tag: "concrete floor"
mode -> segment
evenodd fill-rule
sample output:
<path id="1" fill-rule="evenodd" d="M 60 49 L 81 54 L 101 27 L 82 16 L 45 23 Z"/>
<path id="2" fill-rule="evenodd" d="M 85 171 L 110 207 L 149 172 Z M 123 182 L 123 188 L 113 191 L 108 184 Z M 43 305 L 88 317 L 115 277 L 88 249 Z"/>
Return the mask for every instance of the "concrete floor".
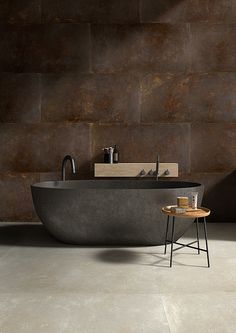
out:
<path id="1" fill-rule="evenodd" d="M 168 267 L 168 256 L 163 256 L 163 247 L 120 248 L 110 247 L 99 248 L 68 246 L 53 240 L 40 224 L 6 224 L 0 223 L 0 333 L 91 333 L 142 333 L 160 332 L 203 333 L 207 332 L 218 333 L 235 332 L 236 302 L 236 224 L 208 224 L 211 269 L 206 268 L 206 253 L 198 255 L 188 248 L 174 254 L 172 268 Z M 192 229 L 184 239 L 192 240 Z"/>

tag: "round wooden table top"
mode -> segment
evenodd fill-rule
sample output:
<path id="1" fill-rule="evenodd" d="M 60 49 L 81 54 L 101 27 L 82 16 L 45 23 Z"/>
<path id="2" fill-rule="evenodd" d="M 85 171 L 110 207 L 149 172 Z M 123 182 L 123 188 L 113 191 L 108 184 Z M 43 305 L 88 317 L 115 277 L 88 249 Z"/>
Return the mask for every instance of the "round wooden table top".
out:
<path id="1" fill-rule="evenodd" d="M 195 210 L 189 207 L 185 213 L 177 213 L 171 212 L 170 207 L 172 206 L 165 206 L 167 207 L 162 207 L 162 212 L 170 216 L 185 218 L 200 218 L 204 217 L 209 216 L 211 212 L 210 209 L 203 207 L 199 207 Z"/>

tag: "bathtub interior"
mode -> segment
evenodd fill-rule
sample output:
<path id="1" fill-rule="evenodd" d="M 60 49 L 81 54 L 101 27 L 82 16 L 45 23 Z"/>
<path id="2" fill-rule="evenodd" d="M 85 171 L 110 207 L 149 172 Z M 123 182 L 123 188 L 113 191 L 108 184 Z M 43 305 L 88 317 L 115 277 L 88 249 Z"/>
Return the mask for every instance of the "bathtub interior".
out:
<path id="1" fill-rule="evenodd" d="M 35 184 L 31 186 L 36 188 L 59 189 L 168 189 L 189 188 L 193 188 L 200 187 L 202 184 L 191 182 L 178 181 L 174 181 L 166 180 L 168 181 L 145 180 L 122 180 L 84 180 L 52 181 L 48 181 Z"/>

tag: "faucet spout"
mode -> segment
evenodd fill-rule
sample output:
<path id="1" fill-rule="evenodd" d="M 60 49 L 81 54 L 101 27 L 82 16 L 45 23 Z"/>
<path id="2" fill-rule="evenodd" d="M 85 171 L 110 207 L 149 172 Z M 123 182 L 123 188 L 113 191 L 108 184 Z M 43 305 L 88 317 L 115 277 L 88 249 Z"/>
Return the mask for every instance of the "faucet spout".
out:
<path id="1" fill-rule="evenodd" d="M 158 153 L 156 163 L 156 174 L 155 172 L 156 176 L 156 180 L 158 181 L 159 174 L 159 170 L 160 158 Z"/>
<path id="2" fill-rule="evenodd" d="M 76 172 L 76 166 L 74 158 L 73 159 L 70 155 L 66 155 L 63 159 L 62 164 L 62 180 L 65 181 L 66 176 L 65 172 L 66 174 L 66 167 L 67 161 L 70 161 L 71 166 L 72 174 L 75 174 Z"/>

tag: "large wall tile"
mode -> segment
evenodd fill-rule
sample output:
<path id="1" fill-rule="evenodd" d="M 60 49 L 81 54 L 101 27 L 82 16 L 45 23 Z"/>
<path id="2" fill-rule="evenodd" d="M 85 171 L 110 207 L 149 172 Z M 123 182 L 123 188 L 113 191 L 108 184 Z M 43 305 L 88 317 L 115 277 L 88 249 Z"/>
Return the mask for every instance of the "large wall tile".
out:
<path id="1" fill-rule="evenodd" d="M 140 0 L 141 2 L 140 6 L 141 12 L 141 22 L 166 22 L 171 23 L 180 22 L 184 22 L 187 20 L 186 13 L 187 6 L 190 1 L 174 0 L 158 0 L 160 1 L 152 0 Z"/>
<path id="2" fill-rule="evenodd" d="M 0 71 L 27 72 L 49 72 L 72 71 L 89 71 L 89 28 L 87 24 L 54 24 L 52 25 L 33 25 L 29 26 L 3 25 L 0 26 L 0 47 L 2 51 L 0 55 Z"/>
<path id="3" fill-rule="evenodd" d="M 206 219 L 213 222 L 235 222 L 235 213 L 234 215 L 235 207 L 235 198 L 236 176 L 236 171 L 232 172 L 212 173 L 194 173 L 187 176 L 183 176 L 179 179 L 186 181 L 198 182 L 204 185 L 204 195 L 202 205 L 211 209 L 211 215 Z"/>
<path id="4" fill-rule="evenodd" d="M 43 60 L 41 67 L 42 72 L 50 72 L 69 71 L 73 72 L 77 71 L 82 72 L 88 72 L 90 64 L 89 63 L 89 51 L 90 45 L 89 28 L 89 24 L 56 24 L 50 25 L 43 25 L 43 45 L 44 47 L 42 56 Z"/>
<path id="5" fill-rule="evenodd" d="M 214 73 L 194 74 L 191 76 L 189 94 L 189 99 L 188 101 L 191 112 L 191 117 L 192 121 L 205 122 L 236 122 L 236 73 Z"/>
<path id="6" fill-rule="evenodd" d="M 228 23 L 236 23 L 236 18 L 235 13 L 236 15 L 235 6 L 235 0 L 206 0 L 208 1 L 202 0 L 203 1 L 195 0 L 191 0 L 199 3 L 199 8 L 198 12 L 200 13 L 201 20 L 207 22 L 211 22 L 218 23 L 223 22 L 227 24 Z M 206 11 L 202 13 L 202 9 L 205 3 L 206 2 L 205 8 L 207 7 Z M 191 6 L 188 11 L 191 12 Z M 198 17 L 195 21 L 199 21 Z"/>
<path id="7" fill-rule="evenodd" d="M 75 158 L 79 164 L 81 172 L 86 172 L 90 167 L 90 162 L 91 158 L 90 153 L 90 130 L 88 125 L 82 124 L 64 123 L 66 124 L 43 124 L 39 125 L 13 124 L 0 124 L 0 144 L 2 148 L 2 152 L 0 158 L 0 172 L 46 172 L 59 171 L 61 168 L 61 163 L 64 156 L 70 154 Z"/>
<path id="8" fill-rule="evenodd" d="M 81 170 L 81 168 L 79 159 L 77 160 L 76 158 L 77 168 L 78 166 L 77 171 L 75 174 L 72 174 L 70 166 L 69 165 L 67 169 L 66 167 L 66 180 L 72 180 L 89 179 L 93 178 L 92 167 L 92 165 L 89 166 L 85 168 L 84 166 Z M 49 181 L 61 181 L 62 179 L 62 175 L 61 171 L 56 171 L 58 172 L 46 172 L 40 173 L 40 182 Z"/>
<path id="9" fill-rule="evenodd" d="M 13 25 L 0 25 L 0 47 L 1 51 L 0 56 L 0 71 L 7 72 L 40 72 L 40 67 L 42 60 L 42 48 L 41 33 L 41 29 L 40 25 L 30 25 L 25 26 Z"/>
<path id="10" fill-rule="evenodd" d="M 209 221 L 216 222 L 235 222 L 235 199 L 236 177 L 236 170 L 234 172 L 226 174 L 209 174 L 202 176 L 203 183 L 207 184 L 206 185 L 206 189 L 203 204 L 211 209 L 211 214 L 208 219 Z"/>
<path id="11" fill-rule="evenodd" d="M 211 123 L 207 124 L 197 123 L 192 125 L 191 140 L 191 167 L 193 172 L 200 172 L 231 171 L 235 170 L 236 160 L 236 123 L 226 124 L 216 124 Z"/>
<path id="12" fill-rule="evenodd" d="M 146 76 L 142 79 L 141 86 L 141 104 L 142 116 L 141 118 L 143 122 L 182 122 L 189 121 L 189 107 L 188 103 L 189 85 L 189 76 L 181 74 L 151 74 Z"/>
<path id="13" fill-rule="evenodd" d="M 180 172 L 189 172 L 189 146 L 190 132 L 188 124 L 158 124 L 156 125 L 138 125 L 134 126 L 108 125 L 93 125 L 93 155 L 96 162 L 102 161 L 102 154 L 101 149 L 108 146 L 116 144 L 119 146 L 121 162 L 156 162 L 157 152 L 160 156 L 161 162 L 177 162 L 180 166 Z"/>
<path id="14" fill-rule="evenodd" d="M 0 172 L 32 172 L 40 170 L 39 162 L 40 164 L 40 137 L 38 134 L 38 125 L 20 124 L 5 124 L 1 123 L 0 126 L 0 144 L 1 148 L 0 163 Z"/>
<path id="15" fill-rule="evenodd" d="M 131 122 L 140 120 L 139 107 L 139 81 L 135 78 L 129 76 L 115 75 L 60 75 L 50 74 L 43 76 L 42 85 L 42 120 L 51 122 L 58 121 L 69 121 L 110 122 Z"/>
<path id="16" fill-rule="evenodd" d="M 139 0 L 111 0 L 107 1 L 101 0 L 49 0 L 42 0 L 42 17 L 44 22 L 84 22 L 107 23 L 134 23 L 139 21 Z"/>
<path id="17" fill-rule="evenodd" d="M 231 15 L 231 19 L 233 23 L 236 23 L 236 1 L 234 0 L 232 0 L 232 6 Z"/>
<path id="18" fill-rule="evenodd" d="M 0 174 L 0 203 L 1 201 L 0 210 L 0 221 L 37 221 L 37 218 L 33 208 L 30 186 L 31 185 L 39 181 L 39 174 Z"/>
<path id="19" fill-rule="evenodd" d="M 142 121 L 147 122 L 155 122 L 159 121 L 178 122 L 188 121 L 199 122 L 236 122 L 236 116 L 235 110 L 236 102 L 236 77 L 235 73 L 224 72 L 220 73 L 204 73 L 183 75 L 179 74 L 151 74 L 144 77 L 141 84 L 141 99 Z"/>
<path id="20" fill-rule="evenodd" d="M 40 98 L 40 75 L 36 74 L 26 74 L 4 73 L 0 73 L 0 122 L 14 122 L 33 123 L 41 121 Z"/>
<path id="21" fill-rule="evenodd" d="M 43 172 L 45 173 L 40 173 L 40 182 L 51 181 L 58 181 L 56 180 L 60 181 L 62 179 L 62 175 L 61 172 Z"/>
<path id="22" fill-rule="evenodd" d="M 204 24 L 191 24 L 191 42 L 189 50 L 191 54 L 191 63 L 192 71 L 199 71 L 203 72 L 214 71 L 236 71 L 235 53 L 236 55 L 236 25 L 228 25 L 216 24 L 212 25 Z"/>
<path id="23" fill-rule="evenodd" d="M 188 50 L 186 46 L 189 42 L 188 28 L 184 25 L 173 26 L 168 24 L 141 24 L 139 25 L 92 25 L 92 68 L 97 72 L 128 72 L 133 71 L 135 72 L 146 71 L 150 72 L 155 71 L 164 72 L 169 71 L 178 72 L 185 71 L 188 67 Z"/>
<path id="24" fill-rule="evenodd" d="M 59 123 L 42 124 L 40 128 L 41 148 L 40 147 L 41 157 L 39 165 L 41 171 L 53 172 L 61 170 L 61 163 L 64 156 L 68 154 L 75 158 L 78 166 L 78 172 L 85 175 L 89 174 L 90 168 L 91 155 L 90 144 L 91 139 L 90 136 L 90 128 L 88 124 L 77 123 L 79 124 L 67 122 L 69 123 Z"/>
<path id="25" fill-rule="evenodd" d="M 236 22 L 235 18 L 232 14 L 234 0 L 157 0 L 141 0 L 141 22 L 166 22 L 170 23 L 191 22 L 213 22 L 217 23 L 222 22 Z"/>
<path id="26" fill-rule="evenodd" d="M 5 0 L 1 0 L 0 3 L 0 21 L 3 23 L 12 23 L 10 24 L 17 23 L 40 23 L 41 19 L 41 0 L 13 0 L 9 1 Z"/>

